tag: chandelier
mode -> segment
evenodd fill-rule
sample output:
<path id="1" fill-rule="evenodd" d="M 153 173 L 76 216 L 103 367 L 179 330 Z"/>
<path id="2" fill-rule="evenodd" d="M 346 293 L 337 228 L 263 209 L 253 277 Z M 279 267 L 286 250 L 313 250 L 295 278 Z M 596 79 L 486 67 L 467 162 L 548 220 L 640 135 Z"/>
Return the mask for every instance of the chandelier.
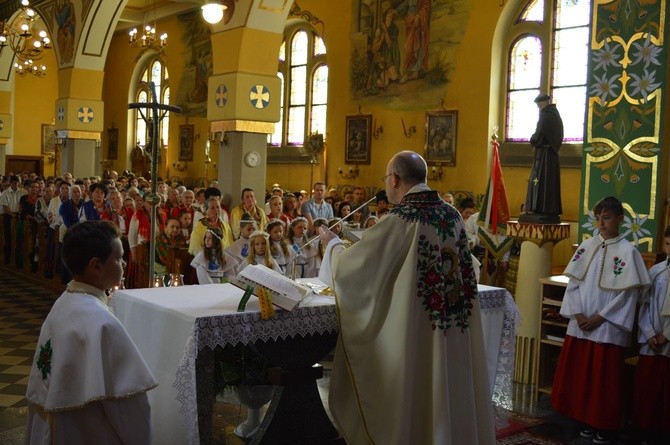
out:
<path id="1" fill-rule="evenodd" d="M 149 50 L 153 50 L 160 53 L 167 44 L 167 33 L 163 33 L 158 37 L 155 26 L 146 25 L 142 34 L 138 39 L 138 31 L 136 27 L 129 31 L 129 42 L 131 46 L 136 46 L 141 45 L 142 52 Z"/>
<path id="2" fill-rule="evenodd" d="M 1 30 L 0 39 L 0 56 L 5 47 L 9 46 L 11 50 L 15 55 L 18 60 L 14 64 L 15 71 L 19 76 L 24 76 L 29 73 L 37 77 L 45 76 L 46 66 L 35 63 L 42 58 L 47 50 L 51 48 L 51 42 L 45 30 L 35 30 L 35 23 L 39 16 L 34 9 L 30 8 L 28 0 L 21 0 L 21 8 L 17 16 L 12 20 L 5 20 L 0 25 Z"/>

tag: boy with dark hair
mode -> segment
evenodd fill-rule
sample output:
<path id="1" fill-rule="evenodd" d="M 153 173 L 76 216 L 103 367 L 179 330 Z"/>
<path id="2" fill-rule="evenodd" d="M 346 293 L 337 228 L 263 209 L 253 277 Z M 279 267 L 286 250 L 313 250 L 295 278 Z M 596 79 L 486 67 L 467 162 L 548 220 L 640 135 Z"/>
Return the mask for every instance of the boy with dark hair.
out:
<path id="1" fill-rule="evenodd" d="M 616 197 L 607 197 L 598 202 L 593 208 L 600 234 L 581 243 L 564 273 L 569 279 L 560 312 L 563 317 L 569 318 L 567 333 L 556 368 L 552 391 L 551 402 L 556 411 L 573 418 L 585 424 L 580 436 L 593 439 L 594 444 L 607 444 L 615 441 L 617 431 L 622 428 L 625 348 L 630 345 L 637 300 L 650 282 L 644 262 L 638 250 L 619 233 L 619 226 L 623 219 L 623 205 Z"/>
<path id="2" fill-rule="evenodd" d="M 147 444 L 151 443 L 150 408 L 146 392 L 157 386 L 156 381 L 125 329 L 108 308 L 107 290 L 119 285 L 123 278 L 123 251 L 118 228 L 108 221 L 84 221 L 69 228 L 63 239 L 63 262 L 74 278 L 54 305 L 42 326 L 28 383 L 26 398 L 29 402 L 26 444 Z"/>

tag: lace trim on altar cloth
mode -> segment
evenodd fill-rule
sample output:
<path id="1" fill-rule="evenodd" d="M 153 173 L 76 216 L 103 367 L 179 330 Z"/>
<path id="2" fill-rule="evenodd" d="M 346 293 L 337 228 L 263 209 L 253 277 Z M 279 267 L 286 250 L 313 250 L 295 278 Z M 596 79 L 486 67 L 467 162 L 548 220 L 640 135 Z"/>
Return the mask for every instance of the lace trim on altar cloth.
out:
<path id="1" fill-rule="evenodd" d="M 512 377 L 514 370 L 515 351 L 516 339 L 518 328 L 521 322 L 521 315 L 518 308 L 511 295 L 505 288 L 498 291 L 490 292 L 485 293 L 485 298 L 480 298 L 480 305 L 483 312 L 498 311 L 504 311 L 502 331 L 493 392 L 493 401 L 494 405 L 505 404 L 511 400 L 513 387 L 512 382 Z"/>
<path id="2" fill-rule="evenodd" d="M 274 318 L 262 321 L 259 312 L 244 312 L 232 315 L 197 318 L 194 324 L 194 333 L 188 339 L 184 350 L 184 354 L 178 366 L 172 387 L 176 399 L 180 405 L 180 413 L 187 430 L 187 440 L 189 444 L 199 444 L 196 386 L 196 358 L 199 352 L 205 348 L 215 349 L 218 345 L 223 347 L 240 343 L 246 344 L 263 341 L 302 337 L 309 335 L 330 333 L 338 331 L 337 319 L 334 305 L 295 308 L 292 312 L 278 310 Z"/>
<path id="3" fill-rule="evenodd" d="M 172 386 L 175 398 L 180 405 L 180 414 L 186 428 L 187 444 L 198 444 L 199 440 L 197 408 L 196 383 L 196 371 L 195 362 L 197 354 L 196 340 L 194 335 L 190 335 L 188 339 L 184 350 L 184 354 L 177 368 L 175 380 Z"/>

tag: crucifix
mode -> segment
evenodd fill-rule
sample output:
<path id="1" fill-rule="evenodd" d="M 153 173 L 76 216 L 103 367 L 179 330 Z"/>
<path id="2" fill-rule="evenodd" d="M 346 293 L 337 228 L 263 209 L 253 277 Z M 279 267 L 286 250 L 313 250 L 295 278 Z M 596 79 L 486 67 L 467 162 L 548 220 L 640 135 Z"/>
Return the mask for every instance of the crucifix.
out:
<path id="1" fill-rule="evenodd" d="M 149 244 L 149 282 L 151 284 L 154 276 L 155 262 L 156 220 L 156 207 L 160 202 L 160 198 L 157 194 L 157 166 L 159 151 L 158 143 L 159 137 L 159 129 L 160 123 L 169 111 L 179 113 L 183 112 L 180 107 L 159 103 L 156 91 L 156 86 L 153 80 L 150 84 L 151 101 L 147 102 L 129 103 L 128 109 L 137 109 L 140 115 L 147 125 L 151 132 L 150 146 L 149 150 L 151 161 L 151 193 L 145 196 L 144 199 L 151 204 L 151 209 L 150 220 L 151 228 Z"/>

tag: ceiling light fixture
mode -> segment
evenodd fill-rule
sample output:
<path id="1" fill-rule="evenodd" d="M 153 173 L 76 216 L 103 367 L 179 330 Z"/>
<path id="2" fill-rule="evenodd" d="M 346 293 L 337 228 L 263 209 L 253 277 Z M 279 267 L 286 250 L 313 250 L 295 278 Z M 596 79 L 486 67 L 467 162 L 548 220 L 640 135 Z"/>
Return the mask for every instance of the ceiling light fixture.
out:
<path id="1" fill-rule="evenodd" d="M 45 75 L 46 66 L 34 63 L 43 57 L 46 50 L 51 49 L 51 42 L 46 31 L 42 30 L 34 30 L 35 22 L 39 17 L 35 10 L 30 7 L 28 0 L 22 0 L 21 5 L 21 9 L 14 19 L 5 21 L 0 26 L 0 56 L 5 47 L 9 46 L 14 53 L 17 60 L 14 64 L 16 73 L 22 76 L 29 73 L 37 77 L 41 77 Z"/>
<path id="2" fill-rule="evenodd" d="M 224 14 L 224 10 L 226 10 L 228 6 L 223 5 L 217 0 L 208 0 L 206 4 L 201 7 L 204 20 L 211 24 L 216 24 L 220 22 L 223 18 Z"/>
<path id="3" fill-rule="evenodd" d="M 148 20 L 145 21 L 145 26 L 140 36 L 137 28 L 134 28 L 129 31 L 129 44 L 132 46 L 141 46 L 140 54 L 143 54 L 145 51 L 152 50 L 158 53 L 161 53 L 167 44 L 167 33 L 165 33 L 158 35 L 156 29 L 156 5 L 154 1 L 148 11 L 153 12 L 154 20 L 153 25 L 147 24 Z M 147 19 L 148 12 L 144 18 Z"/>

